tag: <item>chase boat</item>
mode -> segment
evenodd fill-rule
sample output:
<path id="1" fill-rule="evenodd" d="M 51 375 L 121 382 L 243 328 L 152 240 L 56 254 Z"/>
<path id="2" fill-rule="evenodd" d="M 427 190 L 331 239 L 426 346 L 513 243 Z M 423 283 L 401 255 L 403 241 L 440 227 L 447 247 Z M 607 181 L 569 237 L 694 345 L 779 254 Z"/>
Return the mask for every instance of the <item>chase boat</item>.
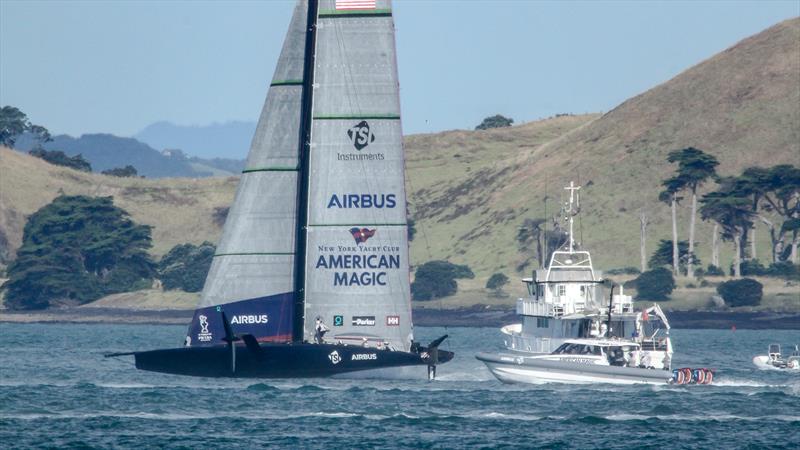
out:
<path id="1" fill-rule="evenodd" d="M 476 358 L 484 363 L 496 378 L 507 383 L 541 383 L 545 382 L 644 384 L 709 384 L 713 378 L 713 372 L 707 369 L 672 369 L 673 345 L 669 335 L 670 325 L 664 313 L 657 304 L 640 311 L 634 311 L 632 296 L 626 295 L 620 286 L 620 294 L 614 294 L 614 285 L 603 278 L 601 272 L 593 267 L 590 252 L 579 249 L 573 234 L 573 222 L 580 209 L 578 194 L 580 187 L 571 182 L 565 189 L 569 191 L 569 200 L 562 209 L 562 219 L 568 227 L 565 245 L 552 253 L 548 266 L 535 271 L 533 277 L 524 279 L 529 295 L 517 301 L 516 310 L 522 322 L 502 327 L 506 350 L 499 353 L 477 353 Z M 610 296 L 605 300 L 605 289 L 610 284 Z"/>
<path id="2" fill-rule="evenodd" d="M 768 354 L 756 356 L 753 359 L 753 364 L 762 369 L 779 369 L 800 370 L 800 350 L 796 344 L 791 354 L 783 356 L 781 352 L 781 346 L 778 344 L 770 344 L 768 348 Z"/>

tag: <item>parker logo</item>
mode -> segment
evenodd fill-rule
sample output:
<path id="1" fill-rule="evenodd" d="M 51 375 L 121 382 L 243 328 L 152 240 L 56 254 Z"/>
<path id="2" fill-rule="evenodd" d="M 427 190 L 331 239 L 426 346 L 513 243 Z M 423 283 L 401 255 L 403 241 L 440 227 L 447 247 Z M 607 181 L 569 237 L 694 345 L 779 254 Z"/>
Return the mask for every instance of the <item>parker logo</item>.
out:
<path id="1" fill-rule="evenodd" d="M 360 228 L 355 227 L 350 229 L 350 233 L 351 233 L 354 239 L 357 244 L 365 243 L 368 239 L 374 236 L 376 232 L 376 229 Z"/>
<path id="2" fill-rule="evenodd" d="M 353 354 L 351 358 L 351 361 L 375 360 L 377 360 L 377 355 L 373 353 L 369 354 Z"/>
<path id="3" fill-rule="evenodd" d="M 393 316 L 386 316 L 386 325 L 389 326 L 399 326 L 400 324 L 400 317 L 395 315 Z"/>
<path id="4" fill-rule="evenodd" d="M 375 316 L 352 316 L 351 326 L 375 326 L 376 322 L 375 320 Z"/>
<path id="5" fill-rule="evenodd" d="M 260 315 L 237 315 L 233 316 L 230 322 L 232 324 L 264 324 L 268 323 L 268 317 L 265 313 Z"/>
<path id="6" fill-rule="evenodd" d="M 367 121 L 362 121 L 347 130 L 347 134 L 356 150 L 360 151 L 371 143 L 375 141 L 375 137 L 371 132 L 370 127 Z"/>
<path id="7" fill-rule="evenodd" d="M 333 326 L 343 326 L 344 320 L 342 315 L 335 315 L 333 318 Z"/>
<path id="8" fill-rule="evenodd" d="M 342 359 L 338 352 L 338 351 L 335 350 L 329 354 L 328 357 L 330 360 L 333 365 L 340 363 Z"/>
<path id="9" fill-rule="evenodd" d="M 198 334 L 198 340 L 202 342 L 210 342 L 212 339 L 212 335 L 209 331 L 208 326 L 209 328 L 208 320 L 207 316 L 203 315 L 198 315 L 198 319 L 200 323 L 201 330 Z"/>

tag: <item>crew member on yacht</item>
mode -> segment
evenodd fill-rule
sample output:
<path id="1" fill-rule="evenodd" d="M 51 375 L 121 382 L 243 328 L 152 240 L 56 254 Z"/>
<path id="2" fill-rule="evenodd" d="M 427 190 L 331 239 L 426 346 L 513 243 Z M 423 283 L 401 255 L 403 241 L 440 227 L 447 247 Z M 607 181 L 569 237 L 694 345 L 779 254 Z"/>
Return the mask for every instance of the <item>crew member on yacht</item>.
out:
<path id="1" fill-rule="evenodd" d="M 323 340 L 324 334 L 328 332 L 329 328 L 323 323 L 321 316 L 317 316 L 315 324 L 315 334 L 314 338 L 316 344 L 322 344 Z"/>

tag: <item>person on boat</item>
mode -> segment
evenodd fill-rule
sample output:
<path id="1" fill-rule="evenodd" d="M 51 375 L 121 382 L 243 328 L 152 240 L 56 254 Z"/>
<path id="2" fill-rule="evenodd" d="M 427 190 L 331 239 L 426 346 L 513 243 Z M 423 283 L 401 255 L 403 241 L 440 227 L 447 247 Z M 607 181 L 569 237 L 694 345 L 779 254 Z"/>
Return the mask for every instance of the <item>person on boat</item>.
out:
<path id="1" fill-rule="evenodd" d="M 598 337 L 602 338 L 606 336 L 608 329 L 607 325 L 605 323 L 600 325 L 600 332 Z"/>
<path id="2" fill-rule="evenodd" d="M 325 325 L 320 316 L 317 316 L 315 326 L 315 334 L 314 339 L 317 344 L 322 344 L 324 335 L 329 331 L 329 328 Z"/>

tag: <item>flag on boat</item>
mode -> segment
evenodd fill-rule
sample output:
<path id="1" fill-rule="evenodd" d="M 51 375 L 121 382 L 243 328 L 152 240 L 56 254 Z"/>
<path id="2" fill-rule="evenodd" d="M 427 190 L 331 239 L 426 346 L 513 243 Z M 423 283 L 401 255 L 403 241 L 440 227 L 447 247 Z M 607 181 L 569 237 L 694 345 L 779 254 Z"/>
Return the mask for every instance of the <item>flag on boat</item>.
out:
<path id="1" fill-rule="evenodd" d="M 649 321 L 649 315 L 647 310 L 645 308 L 642 312 L 642 321 Z"/>
<path id="2" fill-rule="evenodd" d="M 335 5 L 335 10 L 351 10 L 372 9 L 376 9 L 376 0 L 336 0 Z"/>

